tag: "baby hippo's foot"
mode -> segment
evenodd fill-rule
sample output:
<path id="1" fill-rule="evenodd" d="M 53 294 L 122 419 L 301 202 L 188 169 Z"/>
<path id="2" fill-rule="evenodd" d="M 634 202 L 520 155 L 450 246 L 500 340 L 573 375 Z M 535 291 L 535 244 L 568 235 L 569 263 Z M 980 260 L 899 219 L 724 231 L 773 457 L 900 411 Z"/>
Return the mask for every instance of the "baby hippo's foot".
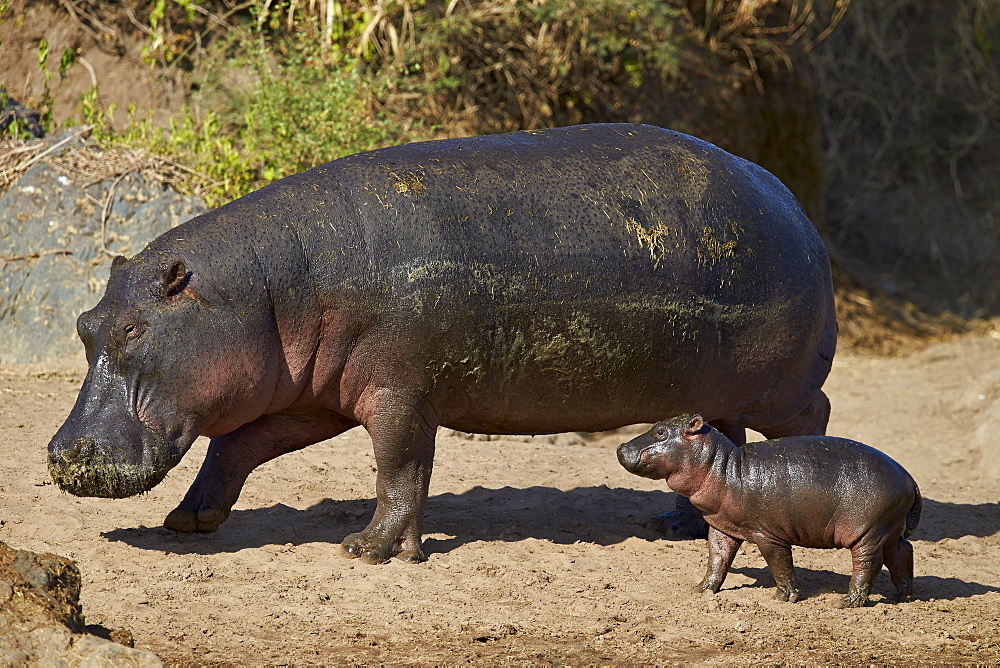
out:
<path id="1" fill-rule="evenodd" d="M 700 514 L 675 510 L 656 515 L 646 522 L 646 527 L 653 531 L 661 533 L 669 540 L 685 540 L 706 538 L 708 534 L 708 525 Z"/>
<path id="2" fill-rule="evenodd" d="M 718 585 L 714 585 L 703 581 L 692 587 L 690 591 L 694 594 L 702 594 L 706 593 L 712 594 L 716 594 L 721 587 Z"/>
<path id="3" fill-rule="evenodd" d="M 839 601 L 837 607 L 842 608 L 855 608 L 864 606 L 868 598 L 868 591 L 856 591 L 852 590 L 844 597 Z"/>
<path id="4" fill-rule="evenodd" d="M 777 600 L 793 603 L 797 601 L 799 597 L 799 590 L 794 585 L 788 584 L 777 586 L 775 596 Z"/>

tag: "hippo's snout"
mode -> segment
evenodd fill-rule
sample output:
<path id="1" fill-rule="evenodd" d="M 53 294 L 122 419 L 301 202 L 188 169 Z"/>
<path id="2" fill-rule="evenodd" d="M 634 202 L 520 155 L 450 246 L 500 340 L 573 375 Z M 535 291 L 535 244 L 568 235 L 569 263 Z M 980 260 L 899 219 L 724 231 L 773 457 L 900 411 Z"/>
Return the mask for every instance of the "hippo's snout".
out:
<path id="1" fill-rule="evenodd" d="M 53 481 L 62 489 L 76 496 L 114 498 L 124 498 L 149 490 L 162 479 L 179 458 L 177 454 L 171 455 L 171 448 L 163 438 L 147 429 L 136 421 L 119 421 L 114 431 L 97 429 L 93 424 L 80 427 L 81 421 L 72 415 L 50 441 L 48 449 L 48 468 Z"/>
<path id="2" fill-rule="evenodd" d="M 48 468 L 52 478 L 60 488 L 77 496 L 91 496 L 109 498 L 123 498 L 145 490 L 148 474 L 134 464 L 117 461 L 108 449 L 100 446 L 91 437 L 78 436 L 61 444 L 56 438 L 49 445 Z"/>
<path id="3" fill-rule="evenodd" d="M 77 496 L 112 498 L 124 498 L 149 490 L 165 476 L 171 466 L 159 461 L 149 462 L 131 461 L 120 453 L 124 448 L 102 447 L 89 437 L 77 437 L 61 448 L 55 443 L 50 444 L 48 467 L 51 477 L 61 489 Z"/>
<path id="4" fill-rule="evenodd" d="M 105 357 L 101 357 L 89 371 L 73 409 L 48 445 L 48 468 L 53 481 L 63 490 L 77 496 L 112 498 L 124 498 L 147 491 L 163 479 L 169 470 L 175 465 L 194 439 L 194 434 L 184 434 L 184 440 L 167 437 L 168 430 L 151 428 L 149 418 L 143 419 L 129 400 L 131 392 L 125 379 L 108 370 Z"/>
<path id="5" fill-rule="evenodd" d="M 77 460 L 89 457 L 93 452 L 96 446 L 92 439 L 84 437 L 78 437 L 71 442 L 69 446 L 57 454 L 50 452 L 49 457 L 49 462 L 50 466 L 60 459 L 68 461 Z"/>
<path id="6" fill-rule="evenodd" d="M 629 443 L 622 443 L 617 450 L 617 457 L 620 464 L 627 470 L 632 473 L 637 473 L 637 469 L 642 467 L 641 456 L 642 448 L 634 446 Z"/>

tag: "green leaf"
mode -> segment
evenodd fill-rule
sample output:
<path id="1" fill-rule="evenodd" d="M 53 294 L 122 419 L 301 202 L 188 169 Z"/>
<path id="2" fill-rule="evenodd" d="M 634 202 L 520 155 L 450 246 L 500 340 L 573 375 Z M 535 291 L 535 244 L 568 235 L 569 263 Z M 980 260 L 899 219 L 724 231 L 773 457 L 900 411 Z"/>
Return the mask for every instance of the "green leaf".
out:
<path id="1" fill-rule="evenodd" d="M 39 42 L 38 51 L 38 63 L 40 68 L 44 70 L 47 59 L 49 52 L 49 47 L 48 43 L 46 39 L 42 38 Z"/>
<path id="2" fill-rule="evenodd" d="M 69 48 L 63 51 L 61 58 L 59 72 L 61 78 L 65 78 L 67 70 L 76 62 L 78 54 L 77 50 L 74 48 Z"/>

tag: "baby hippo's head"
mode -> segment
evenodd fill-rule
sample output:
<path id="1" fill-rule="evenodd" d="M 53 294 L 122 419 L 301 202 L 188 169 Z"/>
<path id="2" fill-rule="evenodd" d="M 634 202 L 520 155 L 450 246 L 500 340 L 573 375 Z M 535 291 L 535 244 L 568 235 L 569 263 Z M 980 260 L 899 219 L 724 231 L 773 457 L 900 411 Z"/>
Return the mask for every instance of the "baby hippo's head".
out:
<path id="1" fill-rule="evenodd" d="M 682 415 L 654 424 L 649 431 L 619 446 L 617 450 L 618 460 L 625 469 L 634 474 L 653 479 L 663 479 L 687 463 L 692 450 L 692 446 L 704 439 L 713 430 L 700 415 Z"/>

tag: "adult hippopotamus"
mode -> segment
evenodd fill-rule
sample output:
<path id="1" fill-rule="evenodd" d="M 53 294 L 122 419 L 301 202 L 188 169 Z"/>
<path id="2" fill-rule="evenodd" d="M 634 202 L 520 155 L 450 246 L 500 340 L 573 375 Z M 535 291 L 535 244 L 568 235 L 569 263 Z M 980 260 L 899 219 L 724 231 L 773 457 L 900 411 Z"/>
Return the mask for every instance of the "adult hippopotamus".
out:
<path id="1" fill-rule="evenodd" d="M 836 327 L 829 261 L 823 243 L 791 193 L 766 170 L 688 135 L 644 125 L 602 124 L 410 144 L 352 155 L 288 177 L 168 231 L 132 259 L 116 258 L 104 297 L 77 322 L 90 367 L 71 415 L 49 444 L 49 470 L 60 487 L 79 496 L 127 497 L 152 488 L 180 460 L 198 434 L 212 437 L 207 457 L 189 491 L 164 524 L 177 531 L 213 531 L 226 519 L 249 473 L 263 462 L 362 425 L 371 434 L 376 460 L 377 511 L 367 528 L 344 539 L 346 553 L 369 561 L 422 560 L 421 530 L 438 426 L 490 435 L 605 430 L 696 410 L 737 441 L 746 426 L 773 437 L 824 432 L 830 404 L 821 390 L 835 351 Z"/>
<path id="2" fill-rule="evenodd" d="M 793 603 L 798 597 L 791 552 L 791 545 L 819 548 L 850 548 L 854 565 L 848 593 L 841 601 L 842 607 L 862 607 L 867 600 L 871 586 L 885 563 L 897 592 L 897 602 L 909 601 L 913 590 L 913 549 L 907 538 L 915 531 L 921 513 L 922 498 L 916 483 L 902 466 L 875 448 L 847 439 L 821 436 L 789 437 L 737 446 L 698 416 L 680 416 L 656 424 L 646 433 L 620 446 L 617 452 L 620 463 L 633 474 L 665 481 L 674 491 L 687 497 L 704 513 L 710 527 L 708 539 L 710 553 L 707 573 L 695 590 L 718 592 L 742 542 L 750 541 L 757 545 L 777 583 L 776 598 Z"/>

